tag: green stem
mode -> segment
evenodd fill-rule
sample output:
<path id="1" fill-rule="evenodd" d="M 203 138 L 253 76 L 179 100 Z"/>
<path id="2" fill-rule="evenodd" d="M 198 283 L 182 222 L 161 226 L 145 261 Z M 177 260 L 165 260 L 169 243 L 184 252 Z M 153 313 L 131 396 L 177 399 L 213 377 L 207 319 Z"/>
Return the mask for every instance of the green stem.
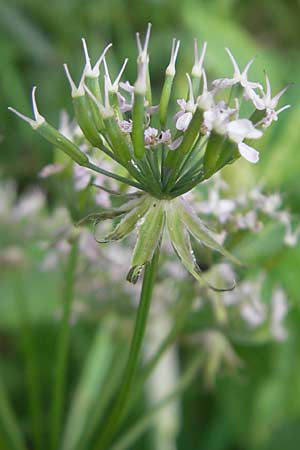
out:
<path id="1" fill-rule="evenodd" d="M 143 189 L 143 187 L 141 184 L 137 183 L 134 181 L 127 178 L 105 170 L 98 167 L 92 163 L 90 163 L 85 167 L 87 167 L 96 172 L 104 175 L 117 180 L 123 183 L 130 185 L 139 189 Z"/>
<path id="2" fill-rule="evenodd" d="M 177 186 L 175 185 L 173 191 L 172 189 L 171 194 L 175 197 L 181 196 L 182 195 L 191 190 L 195 187 L 201 182 L 205 180 L 204 173 L 202 172 L 200 172 L 199 176 L 192 179 L 191 182 L 186 184 L 182 186 Z"/>
<path id="3" fill-rule="evenodd" d="M 146 381 L 153 372 L 161 358 L 174 342 L 175 342 L 184 326 L 189 312 L 190 312 L 192 303 L 194 299 L 194 295 L 191 293 L 187 295 L 183 295 L 178 308 L 176 312 L 176 319 L 172 327 L 161 343 L 157 350 L 143 368 L 135 386 L 135 390 L 133 394 L 130 399 L 130 402 L 127 404 L 126 413 L 132 408 L 141 393 Z"/>
<path id="4" fill-rule="evenodd" d="M 67 357 L 69 348 L 70 332 L 70 323 L 71 307 L 74 296 L 74 287 L 75 277 L 78 255 L 78 242 L 76 238 L 72 244 L 71 250 L 69 255 L 65 277 L 65 283 L 63 295 L 63 315 L 60 326 L 60 332 L 58 338 L 57 360 L 56 360 L 53 398 L 51 424 L 51 450 L 57 450 L 62 420 L 65 396 L 66 375 L 67 367 Z"/>
<path id="5" fill-rule="evenodd" d="M 203 359 L 202 354 L 197 354 L 189 365 L 188 367 L 180 378 L 176 386 L 171 392 L 148 411 L 136 424 L 131 427 L 127 433 L 116 442 L 109 450 L 125 450 L 131 448 L 134 442 L 146 431 L 148 427 L 152 425 L 157 416 L 157 413 L 174 400 L 191 384 L 198 371 Z"/>
<path id="6" fill-rule="evenodd" d="M 160 250 L 158 247 L 150 263 L 146 266 L 144 275 L 142 288 L 139 305 L 135 322 L 135 326 L 133 334 L 127 363 L 120 388 L 115 403 L 109 416 L 103 427 L 103 431 L 96 443 L 93 449 L 105 449 L 110 442 L 119 425 L 127 405 L 127 403 L 131 390 L 134 377 L 138 363 L 140 352 L 146 327 L 152 294 L 157 268 Z"/>

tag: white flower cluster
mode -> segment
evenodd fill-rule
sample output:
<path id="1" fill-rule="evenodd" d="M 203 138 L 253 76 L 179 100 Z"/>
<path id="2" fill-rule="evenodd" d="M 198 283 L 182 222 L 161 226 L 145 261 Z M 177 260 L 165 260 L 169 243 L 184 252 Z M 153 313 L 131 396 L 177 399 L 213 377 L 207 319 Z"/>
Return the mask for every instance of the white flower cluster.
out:
<path id="1" fill-rule="evenodd" d="M 294 227 L 292 214 L 282 207 L 282 200 L 280 194 L 276 192 L 269 195 L 264 194 L 259 186 L 256 186 L 250 190 L 240 192 L 234 197 L 230 191 L 229 187 L 219 174 L 215 174 L 212 178 L 205 183 L 207 187 L 207 193 L 204 198 L 200 191 L 190 195 L 201 195 L 195 203 L 197 213 L 207 216 L 216 226 L 221 226 L 222 232 L 222 239 L 224 240 L 228 232 L 231 233 L 240 230 L 247 230 L 257 233 L 264 227 L 264 221 L 270 221 L 281 224 L 284 228 L 284 235 L 283 240 L 286 245 L 291 246 L 296 246 L 300 239 L 300 225 Z"/>
<path id="2" fill-rule="evenodd" d="M 226 136 L 233 142 L 237 144 L 239 152 L 244 158 L 250 162 L 255 163 L 259 160 L 259 152 L 243 141 L 247 140 L 258 139 L 263 136 L 263 129 L 271 125 L 272 121 L 277 121 L 279 113 L 291 106 L 286 105 L 278 110 L 276 110 L 278 102 L 288 87 L 288 85 L 272 98 L 269 78 L 265 74 L 266 82 L 266 92 L 263 88 L 260 83 L 254 82 L 248 80 L 248 72 L 254 60 L 249 61 L 245 68 L 241 71 L 237 63 L 230 50 L 226 48 L 234 69 L 233 77 L 217 79 L 212 82 L 212 89 L 209 91 L 205 71 L 202 67 L 207 46 L 205 42 L 202 50 L 201 59 L 201 67 L 198 67 L 198 72 L 203 79 L 203 88 L 202 93 L 198 98 L 194 99 L 193 86 L 190 76 L 187 74 L 189 89 L 189 94 L 188 101 L 182 99 L 176 100 L 181 109 L 175 116 L 176 128 L 181 131 L 186 131 L 192 119 L 193 115 L 198 105 L 204 111 L 203 130 L 210 134 L 213 131 L 218 134 Z M 255 110 L 263 112 L 260 119 L 256 124 L 249 118 L 243 118 L 239 117 L 241 100 L 250 101 L 253 106 L 253 118 Z M 220 92 L 225 89 L 234 87 L 236 86 L 241 88 L 241 94 L 231 99 L 234 103 L 234 108 L 232 108 L 223 100 L 217 100 L 220 96 Z M 198 59 L 198 48 L 196 43 L 195 48 L 195 65 Z"/>
<path id="3" fill-rule="evenodd" d="M 175 127 L 178 131 L 185 133 L 197 108 L 200 107 L 203 111 L 202 131 L 209 134 L 213 131 L 228 138 L 237 145 L 240 153 L 248 162 L 256 163 L 259 159 L 259 152 L 245 142 L 247 140 L 258 139 L 262 137 L 264 128 L 269 127 L 273 121 L 277 121 L 279 113 L 291 106 L 286 105 L 277 110 L 278 102 L 287 89 L 288 85 L 272 98 L 269 77 L 265 74 L 266 86 L 265 92 L 260 83 L 248 81 L 248 72 L 254 60 L 249 61 L 242 72 L 230 50 L 226 48 L 234 69 L 233 77 L 217 79 L 212 82 L 212 89 L 208 89 L 207 79 L 203 64 L 207 46 L 205 41 L 200 57 L 197 43 L 195 40 L 195 60 L 192 72 L 192 77 L 202 80 L 202 93 L 195 98 L 193 82 L 191 76 L 187 74 L 189 92 L 187 99 L 182 98 L 177 100 L 180 110 L 174 115 Z M 168 144 L 170 150 L 174 150 L 179 147 L 183 139 L 183 135 L 172 139 L 170 130 L 160 131 L 152 127 L 146 127 L 144 134 L 146 146 L 151 147 L 161 143 Z M 118 96 L 121 113 L 131 112 L 134 104 L 134 87 L 127 81 L 119 83 L 119 87 L 124 93 L 119 93 L 117 81 L 114 85 Z M 255 123 L 249 118 L 239 118 L 241 100 L 250 101 L 253 106 L 253 116 L 256 109 L 262 113 L 260 119 Z M 217 100 L 220 96 L 220 92 L 228 88 L 232 88 L 238 85 L 242 88 L 241 95 L 233 98 L 234 108 L 230 107 L 224 100 Z M 168 66 L 169 72 L 175 73 L 175 64 L 180 42 L 174 40 L 172 50 L 170 65 Z M 132 120 L 121 120 L 119 124 L 121 129 L 124 133 L 132 133 Z M 149 107 L 147 99 L 145 105 L 149 123 L 151 116 L 159 111 L 157 106 Z M 124 68 L 124 64 L 117 78 L 118 81 Z M 106 72 L 109 80 L 106 62 L 105 64 Z"/>
<path id="4" fill-rule="evenodd" d="M 245 322 L 250 329 L 254 330 L 265 325 L 269 330 L 270 334 L 275 340 L 280 341 L 284 340 L 287 336 L 287 332 L 284 321 L 288 312 L 288 302 L 287 297 L 282 288 L 277 287 L 273 290 L 269 303 L 264 302 L 262 295 L 263 276 L 261 272 L 255 280 L 245 280 L 239 284 L 234 291 L 226 292 L 222 295 L 222 300 L 228 308 L 238 309 L 240 314 L 241 319 Z M 233 273 L 231 266 L 224 264 L 219 266 L 219 270 L 224 278 L 232 277 Z"/>

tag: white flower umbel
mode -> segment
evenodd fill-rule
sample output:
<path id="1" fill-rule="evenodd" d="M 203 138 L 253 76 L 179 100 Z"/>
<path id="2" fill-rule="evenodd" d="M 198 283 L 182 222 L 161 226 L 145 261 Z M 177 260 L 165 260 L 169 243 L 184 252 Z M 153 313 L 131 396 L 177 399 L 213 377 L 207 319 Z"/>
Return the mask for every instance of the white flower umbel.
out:
<path id="1" fill-rule="evenodd" d="M 11 108 L 10 109 L 33 127 L 41 135 L 53 145 L 59 148 L 80 165 L 119 181 L 139 189 L 159 199 L 173 199 L 186 193 L 238 158 L 240 153 L 244 158 L 253 163 L 258 161 L 259 155 L 248 140 L 261 138 L 263 129 L 278 119 L 278 114 L 289 106 L 275 109 L 287 86 L 272 98 L 270 82 L 266 75 L 266 93 L 259 83 L 248 80 L 248 75 L 253 59 L 241 70 L 230 50 L 226 49 L 233 66 L 233 76 L 229 78 L 220 78 L 209 85 L 204 68 L 204 61 L 207 50 L 207 43 L 200 49 L 196 40 L 194 44 L 194 58 L 191 73 L 187 74 L 188 90 L 187 96 L 175 100 L 180 108 L 175 117 L 170 113 L 180 42 L 173 38 L 170 59 L 164 74 L 164 80 L 158 105 L 153 105 L 148 51 L 151 27 L 149 23 L 143 43 L 137 32 L 137 78 L 134 84 L 130 81 L 121 82 L 127 61 L 126 59 L 115 79 L 111 78 L 111 71 L 105 56 L 111 44 L 104 48 L 94 66 L 92 65 L 86 41 L 82 39 L 85 63 L 79 84 L 75 83 L 65 63 L 64 67 L 72 92 L 75 119 L 81 130 L 81 136 L 68 139 L 69 133 L 59 133 L 38 112 L 35 100 L 35 87 L 32 94 L 34 118 L 32 119 Z M 95 148 L 100 149 L 113 160 L 124 167 L 129 177 L 106 171 L 94 164 L 89 158 Z M 243 92 L 243 102 L 248 102 L 252 112 L 254 103 L 256 109 L 249 119 L 248 108 L 239 108 L 239 100 Z M 229 96 L 221 89 L 234 86 Z M 171 135 L 172 123 L 176 133 Z M 103 62 L 104 68 L 100 72 L 100 66 Z M 232 142 L 238 147 L 238 152 Z"/>
<path id="2" fill-rule="evenodd" d="M 37 107 L 36 98 L 36 86 L 34 86 L 32 90 L 32 107 L 34 116 L 34 120 L 24 115 L 15 109 L 11 107 L 7 108 L 19 117 L 30 125 L 33 129 L 37 129 L 38 128 L 45 122 L 45 118 L 40 114 Z"/>
<path id="3" fill-rule="evenodd" d="M 244 139 L 259 139 L 263 133 L 255 128 L 251 121 L 247 119 L 238 119 L 228 123 L 227 127 L 228 137 L 234 142 L 238 144 L 238 149 L 241 155 L 248 161 L 252 163 L 258 162 L 259 158 L 259 152 L 250 146 L 244 143 Z"/>

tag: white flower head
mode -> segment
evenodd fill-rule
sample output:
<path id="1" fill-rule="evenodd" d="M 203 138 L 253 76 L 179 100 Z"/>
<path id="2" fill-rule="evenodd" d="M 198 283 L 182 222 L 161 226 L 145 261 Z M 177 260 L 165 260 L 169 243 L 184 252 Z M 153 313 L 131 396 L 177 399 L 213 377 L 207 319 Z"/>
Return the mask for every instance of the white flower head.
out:
<path id="1" fill-rule="evenodd" d="M 260 125 L 261 123 L 263 128 L 268 128 L 273 122 L 278 120 L 278 115 L 285 110 L 290 108 L 291 105 L 286 105 L 276 111 L 271 109 L 266 109 L 266 114 L 264 118 L 259 122 Z"/>
<path id="2" fill-rule="evenodd" d="M 225 88 L 230 87 L 238 83 L 244 88 L 246 96 L 250 97 L 252 95 L 252 91 L 257 88 L 262 89 L 261 84 L 256 82 L 252 82 L 248 80 L 248 72 L 251 66 L 255 59 L 251 59 L 246 65 L 242 71 L 240 69 L 233 55 L 229 49 L 225 48 L 226 51 L 232 63 L 234 69 L 234 73 L 232 78 L 228 78 L 218 79 L 213 82 L 213 83 L 217 88 L 221 89 Z"/>
<path id="3" fill-rule="evenodd" d="M 84 190 L 89 184 L 91 180 L 92 176 L 91 171 L 88 169 L 77 164 L 74 164 L 73 168 L 74 184 L 75 190 L 78 191 Z"/>
<path id="4" fill-rule="evenodd" d="M 52 163 L 54 164 L 49 164 L 45 166 L 40 170 L 38 174 L 39 178 L 47 178 L 51 176 L 59 173 L 64 170 L 64 166 L 62 164 L 56 163 Z"/>
<path id="5" fill-rule="evenodd" d="M 259 139 L 263 133 L 255 128 L 251 121 L 247 119 L 238 119 L 228 123 L 227 128 L 228 137 L 234 142 L 238 144 L 238 149 L 241 155 L 248 161 L 252 163 L 257 163 L 259 159 L 259 152 L 250 146 L 243 142 L 244 139 Z"/>
<path id="6" fill-rule="evenodd" d="M 127 134 L 132 132 L 132 120 L 126 121 L 128 120 L 120 120 L 119 119 L 118 124 L 122 132 Z"/>
<path id="7" fill-rule="evenodd" d="M 156 142 L 158 135 L 158 129 L 152 127 L 148 127 L 144 132 L 144 136 L 145 144 L 148 145 L 154 145 Z"/>
<path id="8" fill-rule="evenodd" d="M 238 119 L 228 123 L 227 128 L 228 135 L 230 139 L 238 144 L 247 138 L 250 139 L 258 139 L 264 134 L 260 130 L 256 129 L 252 123 L 249 119 Z"/>
<path id="9" fill-rule="evenodd" d="M 164 144 L 169 143 L 171 140 L 171 133 L 169 129 L 167 130 L 162 130 L 159 136 L 159 143 Z"/>
<path id="10" fill-rule="evenodd" d="M 290 87 L 290 83 L 286 86 L 272 98 L 270 81 L 266 72 L 265 74 L 266 90 L 262 97 L 255 95 L 252 100 L 255 107 L 259 110 L 275 110 L 281 97 L 287 90 Z"/>

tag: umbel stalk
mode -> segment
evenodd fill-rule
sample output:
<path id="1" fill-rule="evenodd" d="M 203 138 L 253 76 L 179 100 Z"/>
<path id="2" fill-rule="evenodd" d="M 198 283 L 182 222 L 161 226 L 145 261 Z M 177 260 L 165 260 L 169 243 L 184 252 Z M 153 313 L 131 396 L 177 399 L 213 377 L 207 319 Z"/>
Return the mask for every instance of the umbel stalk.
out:
<path id="1" fill-rule="evenodd" d="M 132 338 L 128 358 L 123 377 L 123 380 L 113 407 L 111 412 L 103 426 L 103 431 L 101 434 L 94 447 L 95 450 L 105 449 L 109 444 L 112 437 L 120 424 L 124 412 L 130 395 L 136 369 L 138 364 L 140 352 L 146 328 L 148 316 L 157 269 L 160 250 L 159 245 L 150 263 L 145 268 L 139 304 Z"/>

